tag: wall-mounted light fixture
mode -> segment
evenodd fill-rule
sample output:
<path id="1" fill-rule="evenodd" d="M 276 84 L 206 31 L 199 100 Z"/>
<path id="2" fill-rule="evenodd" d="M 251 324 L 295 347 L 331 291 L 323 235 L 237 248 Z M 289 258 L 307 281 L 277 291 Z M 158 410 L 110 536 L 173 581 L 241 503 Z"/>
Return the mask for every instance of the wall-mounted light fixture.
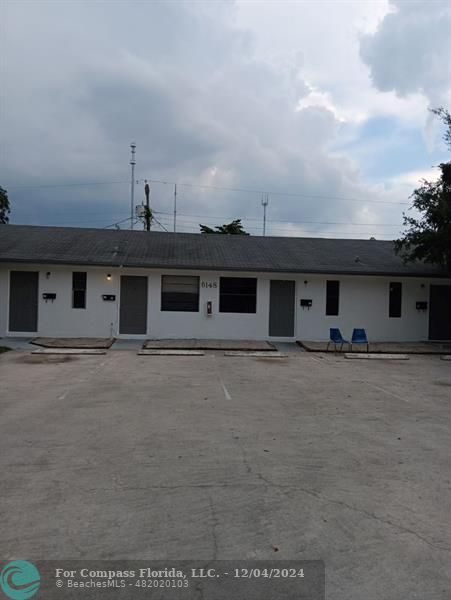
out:
<path id="1" fill-rule="evenodd" d="M 308 280 L 304 280 L 304 285 L 307 285 L 308 284 Z"/>
<path id="2" fill-rule="evenodd" d="M 110 281 L 111 281 L 112 276 L 110 275 L 112 274 L 107 274 L 107 280 Z"/>
<path id="3" fill-rule="evenodd" d="M 51 272 L 46 272 L 46 278 L 49 279 L 51 275 Z"/>

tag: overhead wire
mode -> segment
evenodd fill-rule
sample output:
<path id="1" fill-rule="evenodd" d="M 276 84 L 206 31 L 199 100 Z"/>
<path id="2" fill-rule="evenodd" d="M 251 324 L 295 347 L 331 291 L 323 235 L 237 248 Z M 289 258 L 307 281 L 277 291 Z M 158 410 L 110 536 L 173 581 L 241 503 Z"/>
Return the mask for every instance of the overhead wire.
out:
<path id="1" fill-rule="evenodd" d="M 278 191 L 269 191 L 246 188 L 219 186 L 204 184 L 177 182 L 159 179 L 147 179 L 148 182 L 169 185 L 177 185 L 181 187 L 208 189 L 238 193 L 245 193 L 260 194 L 267 193 L 273 196 L 297 197 L 301 198 L 373 203 L 374 204 L 404 205 L 408 202 L 381 201 L 368 199 L 364 200 L 340 196 L 328 195 L 319 195 Z M 292 220 L 284 219 L 267 219 L 271 231 L 287 231 L 281 227 L 289 227 L 295 225 L 338 225 L 370 227 L 401 227 L 401 224 L 389 223 L 367 223 L 336 221 Z M 80 186 L 94 186 L 127 184 L 131 182 L 123 181 L 80 182 L 57 184 L 24 185 L 8 186 L 9 189 L 41 188 L 73 187 Z M 185 221 L 177 221 L 186 227 L 194 224 L 193 219 L 214 220 L 222 219 L 226 220 L 234 218 L 215 215 L 201 215 L 190 213 L 178 213 L 178 217 L 185 217 Z M 368 232 L 339 232 L 327 231 L 327 233 L 334 234 L 368 235 Z M 262 217 L 242 216 L 241 221 L 260 221 Z M 103 227 L 107 228 L 115 226 L 130 220 L 130 217 Z M 170 224 L 165 225 L 154 217 L 154 221 L 166 231 Z M 173 213 L 161 211 L 154 211 L 155 214 L 172 216 Z M 260 227 L 249 225 L 247 229 L 261 230 Z M 317 230 L 303 230 L 307 233 L 318 233 Z M 277 227 L 271 226 L 271 222 L 281 225 Z M 136 183 L 144 181 L 137 179 Z M 91 214 L 101 214 L 99 211 Z M 81 223 L 77 219 L 74 223 Z M 85 222 L 94 223 L 90 220 Z"/>
<path id="2" fill-rule="evenodd" d="M 176 185 L 182 187 L 189 187 L 233 192 L 259 194 L 268 194 L 271 196 L 297 197 L 315 199 L 324 199 L 355 202 L 367 202 L 379 204 L 409 205 L 409 202 L 380 201 L 367 199 L 363 200 L 361 199 L 338 196 L 328 195 L 305 194 L 299 193 L 252 189 L 248 188 L 237 188 L 204 184 L 195 184 L 154 179 L 147 178 L 147 181 L 151 183 L 157 183 L 169 185 Z M 138 180 L 140 183 L 146 180 Z"/>
<path id="3" fill-rule="evenodd" d="M 310 224 L 333 225 L 343 225 L 381 227 L 399 227 L 401 223 L 363 223 L 340 221 L 319 221 L 307 220 L 303 221 L 295 220 L 271 219 L 267 219 L 267 223 L 286 223 L 287 225 L 296 224 Z M 217 220 L 221 219 L 226 220 L 230 219 L 232 220 L 237 217 L 213 215 L 197 215 L 189 213 L 177 213 L 179 216 L 188 218 L 199 219 Z M 242 221 L 261 221 L 261 217 L 250 217 L 244 216 L 239 218 Z M 170 216 L 172 213 L 160 211 L 154 211 L 160 214 Z"/>
<path id="4" fill-rule="evenodd" d="M 297 197 L 301 198 L 345 201 L 362 203 L 362 202 L 379 204 L 408 205 L 408 202 L 404 202 L 384 200 L 377 200 L 357 198 L 352 198 L 343 196 L 310 194 L 295 192 L 287 192 L 283 191 L 246 188 L 219 186 L 207 184 L 180 182 L 158 179 L 153 179 L 147 178 L 148 182 L 169 185 L 176 185 L 182 187 L 186 187 L 240 193 L 261 194 L 266 193 L 272 196 Z M 57 184 L 15 185 L 11 185 L 5 186 L 9 189 L 53 188 L 62 187 L 114 185 L 130 184 L 129 180 L 122 180 L 120 181 L 83 182 L 61 183 Z M 137 179 L 138 184 L 147 180 L 144 179 Z"/>

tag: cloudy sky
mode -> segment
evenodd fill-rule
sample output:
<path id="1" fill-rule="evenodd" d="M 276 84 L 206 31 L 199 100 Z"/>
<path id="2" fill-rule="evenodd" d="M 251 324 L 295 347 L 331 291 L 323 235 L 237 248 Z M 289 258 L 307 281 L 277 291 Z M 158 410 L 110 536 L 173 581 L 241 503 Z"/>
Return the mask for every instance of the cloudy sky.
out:
<path id="1" fill-rule="evenodd" d="M 130 141 L 137 144 L 136 202 L 144 200 L 142 179 L 152 179 L 152 205 L 161 224 L 172 230 L 173 184 L 157 182 L 178 182 L 178 230 L 197 231 L 199 222 L 215 225 L 241 216 L 249 232 L 261 235 L 261 190 L 270 192 L 267 232 L 272 235 L 312 235 L 390 239 L 400 234 L 403 211 L 408 209 L 409 195 L 421 177 L 434 177 L 434 165 L 448 159 L 439 123 L 429 115 L 428 107 L 451 106 L 451 4 L 447 0 L 403 1 L 219 1 L 193 2 L 159 1 L 3 0 L 0 11 L 1 45 L 0 184 L 8 190 L 12 206 L 11 222 L 20 223 L 103 227 L 128 218 L 130 211 Z"/>

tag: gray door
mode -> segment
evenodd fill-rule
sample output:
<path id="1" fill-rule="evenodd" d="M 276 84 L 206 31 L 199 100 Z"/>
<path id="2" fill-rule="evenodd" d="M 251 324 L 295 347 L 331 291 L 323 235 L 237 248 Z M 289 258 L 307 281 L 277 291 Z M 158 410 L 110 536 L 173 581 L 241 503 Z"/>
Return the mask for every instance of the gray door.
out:
<path id="1" fill-rule="evenodd" d="M 269 336 L 294 337 L 295 294 L 295 282 L 290 280 L 270 280 L 270 299 L 269 322 Z"/>
<path id="2" fill-rule="evenodd" d="M 429 340 L 451 340 L 451 286 L 439 285 L 430 285 L 430 292 L 429 319 Z"/>
<path id="3" fill-rule="evenodd" d="M 147 330 L 147 297 L 148 281 L 146 276 L 121 276 L 120 305 L 120 319 L 119 330 L 120 334 L 146 334 Z"/>
<path id="4" fill-rule="evenodd" d="M 39 273 L 27 271 L 10 271 L 10 278 L 9 317 L 9 332 L 37 332 L 38 307 L 38 285 Z"/>

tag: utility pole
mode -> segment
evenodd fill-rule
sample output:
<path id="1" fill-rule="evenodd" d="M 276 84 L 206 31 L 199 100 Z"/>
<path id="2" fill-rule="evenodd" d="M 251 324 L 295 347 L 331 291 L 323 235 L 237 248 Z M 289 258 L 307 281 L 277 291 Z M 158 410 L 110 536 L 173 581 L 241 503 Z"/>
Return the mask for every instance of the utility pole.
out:
<path id="1" fill-rule="evenodd" d="M 173 225 L 173 229 L 175 233 L 176 231 L 176 224 L 177 204 L 177 185 L 175 182 L 174 187 L 174 210 Z"/>
<path id="2" fill-rule="evenodd" d="M 150 232 L 151 226 L 151 219 L 150 198 L 150 188 L 148 183 L 146 179 L 144 188 L 146 200 L 145 215 L 145 229 Z"/>
<path id="3" fill-rule="evenodd" d="M 267 235 L 266 234 L 266 209 L 269 202 L 269 197 L 268 193 L 266 193 L 262 195 L 261 203 L 263 207 L 263 236 Z"/>
<path id="4" fill-rule="evenodd" d="M 135 158 L 136 145 L 133 141 L 130 145 L 131 151 L 131 158 L 130 162 L 131 168 L 131 202 L 130 223 L 130 229 L 133 230 L 134 216 L 134 172 L 136 163 Z"/>

